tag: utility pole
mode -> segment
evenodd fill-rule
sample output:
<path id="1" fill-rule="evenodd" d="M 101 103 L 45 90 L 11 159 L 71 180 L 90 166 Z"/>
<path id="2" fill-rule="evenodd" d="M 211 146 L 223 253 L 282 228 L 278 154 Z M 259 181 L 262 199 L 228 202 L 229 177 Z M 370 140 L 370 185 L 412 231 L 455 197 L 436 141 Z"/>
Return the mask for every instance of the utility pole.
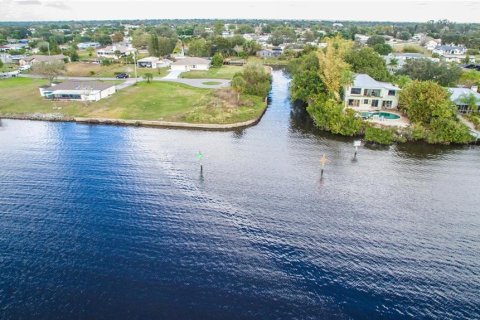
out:
<path id="1" fill-rule="evenodd" d="M 134 66 L 135 78 L 135 84 L 137 81 L 137 66 L 136 57 L 136 53 L 137 52 L 133 51 Z"/>

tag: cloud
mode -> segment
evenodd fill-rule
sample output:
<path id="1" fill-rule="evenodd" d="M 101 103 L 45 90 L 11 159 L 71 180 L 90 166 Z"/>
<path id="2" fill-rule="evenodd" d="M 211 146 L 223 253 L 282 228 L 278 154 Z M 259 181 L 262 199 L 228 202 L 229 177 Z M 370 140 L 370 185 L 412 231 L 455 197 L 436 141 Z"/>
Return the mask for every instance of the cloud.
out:
<path id="1" fill-rule="evenodd" d="M 41 5 L 42 3 L 38 0 L 16 0 L 12 3 L 16 4 L 21 5 Z"/>
<path id="2" fill-rule="evenodd" d="M 49 7 L 58 8 L 56 9 L 64 10 L 68 10 L 71 8 L 65 2 L 59 1 L 49 1 L 44 3 L 44 6 Z"/>

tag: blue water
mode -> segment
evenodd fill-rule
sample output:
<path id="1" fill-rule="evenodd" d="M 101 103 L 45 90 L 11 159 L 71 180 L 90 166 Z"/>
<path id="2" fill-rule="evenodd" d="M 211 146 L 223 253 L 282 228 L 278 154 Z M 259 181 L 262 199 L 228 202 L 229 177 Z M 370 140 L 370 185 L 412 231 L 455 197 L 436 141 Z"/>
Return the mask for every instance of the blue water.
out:
<path id="1" fill-rule="evenodd" d="M 0 134 L 0 319 L 423 319 L 480 319 L 480 216 L 478 192 L 480 188 L 480 149 L 476 147 L 433 147 L 425 145 L 404 145 L 387 148 L 361 148 L 356 163 L 353 159 L 352 140 L 328 136 L 316 131 L 302 110 L 291 105 L 288 94 L 289 79 L 280 71 L 275 71 L 270 107 L 258 126 L 235 132 L 212 132 L 2 120 Z M 324 153 L 330 161 L 321 180 L 318 161 Z M 200 149 L 205 155 L 202 175 L 195 155 Z"/>

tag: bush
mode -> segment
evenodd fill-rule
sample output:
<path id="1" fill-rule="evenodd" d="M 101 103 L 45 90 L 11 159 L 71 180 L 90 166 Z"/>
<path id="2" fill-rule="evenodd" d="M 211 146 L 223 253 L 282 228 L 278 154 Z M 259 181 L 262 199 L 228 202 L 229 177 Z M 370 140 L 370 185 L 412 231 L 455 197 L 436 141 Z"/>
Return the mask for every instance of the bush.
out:
<path id="1" fill-rule="evenodd" d="M 313 119 L 315 123 L 320 129 L 346 136 L 352 136 L 357 135 L 363 130 L 363 122 L 360 118 L 356 117 L 355 112 L 351 109 L 344 110 L 343 106 L 332 99 L 325 100 L 317 97 L 316 101 L 312 101 L 307 108 L 307 111 Z"/>
<path id="2" fill-rule="evenodd" d="M 365 139 L 366 141 L 385 145 L 390 145 L 394 142 L 395 138 L 395 135 L 393 130 L 374 127 L 372 126 L 367 126 L 365 130 Z"/>
<path id="3" fill-rule="evenodd" d="M 211 62 L 212 66 L 212 67 L 217 68 L 221 67 L 223 65 L 224 61 L 223 57 L 220 53 L 216 53 L 212 58 Z"/>
<path id="4" fill-rule="evenodd" d="M 435 144 L 451 144 L 449 143 L 464 144 L 469 143 L 473 141 L 473 137 L 470 135 L 469 128 L 463 124 L 453 119 L 447 118 L 439 118 L 432 120 L 427 138 L 428 143 Z"/>
<path id="5" fill-rule="evenodd" d="M 113 63 L 112 60 L 108 59 L 102 59 L 101 61 L 101 65 L 104 66 L 109 66 Z"/>
<path id="6" fill-rule="evenodd" d="M 422 49 L 418 47 L 410 45 L 408 45 L 403 47 L 402 52 L 407 53 L 422 53 Z"/>
<path id="7" fill-rule="evenodd" d="M 411 128 L 411 140 L 415 141 L 424 140 L 427 136 L 427 132 L 426 128 L 422 125 L 417 123 L 418 124 L 413 124 L 413 126 Z"/>

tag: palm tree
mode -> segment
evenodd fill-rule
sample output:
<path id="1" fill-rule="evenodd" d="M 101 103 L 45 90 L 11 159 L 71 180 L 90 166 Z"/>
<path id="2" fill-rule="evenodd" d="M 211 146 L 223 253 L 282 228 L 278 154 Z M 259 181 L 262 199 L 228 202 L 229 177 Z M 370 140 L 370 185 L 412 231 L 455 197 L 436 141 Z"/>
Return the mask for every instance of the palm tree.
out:
<path id="1" fill-rule="evenodd" d="M 232 88 L 237 92 L 237 104 L 240 100 L 240 94 L 245 90 L 246 82 L 242 75 L 240 74 L 236 75 L 235 75 L 232 80 L 231 83 Z"/>
<path id="2" fill-rule="evenodd" d="M 153 78 L 153 74 L 151 73 L 145 73 L 143 76 L 143 78 L 148 82 L 146 83 L 150 83 Z"/>
<path id="3" fill-rule="evenodd" d="M 469 107 L 468 108 L 467 112 L 471 113 L 473 111 L 475 114 L 478 110 L 478 103 L 480 102 L 478 98 L 472 93 L 471 93 L 467 95 L 463 95 L 460 99 L 460 102 L 465 105 Z"/>

